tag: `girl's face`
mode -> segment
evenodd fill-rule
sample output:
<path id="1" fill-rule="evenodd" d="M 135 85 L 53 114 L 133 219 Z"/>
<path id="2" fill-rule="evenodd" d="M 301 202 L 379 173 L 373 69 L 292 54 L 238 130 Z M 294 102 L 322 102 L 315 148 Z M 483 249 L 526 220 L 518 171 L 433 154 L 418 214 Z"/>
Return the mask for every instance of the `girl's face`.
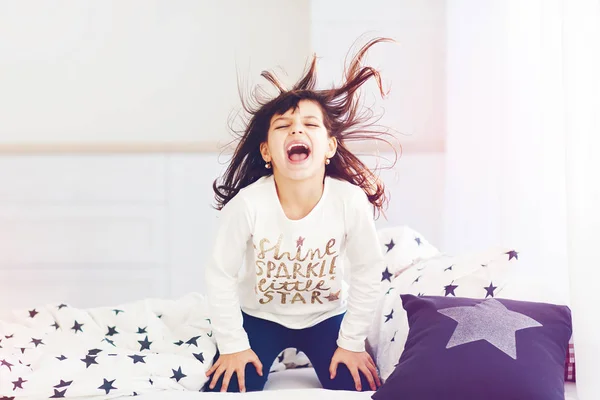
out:
<path id="1" fill-rule="evenodd" d="M 270 162 L 274 173 L 288 179 L 297 180 L 304 180 L 318 176 L 323 176 L 326 158 L 332 158 L 335 153 L 337 145 L 335 138 L 330 137 L 323 123 L 323 114 L 320 106 L 316 102 L 309 100 L 301 100 L 295 110 L 290 109 L 282 115 L 276 114 L 271 119 L 268 132 L 267 142 L 261 144 L 261 153 L 265 162 Z"/>

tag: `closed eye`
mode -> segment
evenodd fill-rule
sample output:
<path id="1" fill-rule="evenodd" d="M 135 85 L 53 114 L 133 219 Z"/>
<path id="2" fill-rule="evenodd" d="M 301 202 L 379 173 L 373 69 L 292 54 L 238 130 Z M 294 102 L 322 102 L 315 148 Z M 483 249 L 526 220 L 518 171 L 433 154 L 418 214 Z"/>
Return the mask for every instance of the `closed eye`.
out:
<path id="1" fill-rule="evenodd" d="M 291 125 L 281 125 L 283 126 L 279 126 L 273 129 L 275 129 L 275 130 L 289 127 Z M 313 127 L 319 127 L 319 125 L 315 124 L 306 124 L 306 126 Z"/>

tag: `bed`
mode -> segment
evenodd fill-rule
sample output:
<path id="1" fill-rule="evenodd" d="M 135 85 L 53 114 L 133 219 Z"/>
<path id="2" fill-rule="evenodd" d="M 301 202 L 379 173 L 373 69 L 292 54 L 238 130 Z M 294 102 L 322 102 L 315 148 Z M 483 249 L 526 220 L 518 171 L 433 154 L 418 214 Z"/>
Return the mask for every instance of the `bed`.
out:
<path id="1" fill-rule="evenodd" d="M 178 299 L 145 299 L 134 302 L 91 309 L 81 309 L 65 304 L 52 303 L 31 309 L 3 310 L 0 315 L 0 397 L 33 398 L 87 397 L 114 398 L 134 395 L 141 400 L 234 398 L 263 399 L 346 399 L 370 399 L 374 392 L 353 392 L 329 391 L 321 388 L 313 368 L 288 368 L 271 373 L 264 392 L 240 394 L 200 392 L 206 380 L 205 374 L 217 352 L 206 301 L 201 293 L 191 293 Z M 554 358 L 554 374 L 540 373 L 542 380 L 521 379 L 518 373 L 505 386 L 520 394 L 522 389 L 516 382 L 527 385 L 530 396 L 524 398 L 548 399 L 544 395 L 550 384 L 542 379 L 553 377 L 552 398 L 560 398 L 564 386 L 567 400 L 577 400 L 575 383 L 564 384 L 561 374 L 565 371 L 563 348 L 571 335 L 570 316 L 562 306 L 525 302 L 532 299 L 530 283 L 521 288 L 510 284 L 519 252 L 514 250 L 494 249 L 467 256 L 451 256 L 440 254 L 416 233 L 403 231 L 405 240 L 397 230 L 381 232 L 381 241 L 386 247 L 386 268 L 381 272 L 382 296 L 369 337 L 370 350 L 389 389 L 392 371 L 405 366 L 400 357 L 409 349 L 413 350 L 430 339 L 424 333 L 419 341 L 408 340 L 410 316 L 402 308 L 408 304 L 431 304 L 435 301 L 447 304 L 458 301 L 499 303 L 496 298 L 522 299 L 519 307 L 535 307 L 541 319 L 550 306 L 555 316 L 568 316 L 558 326 L 543 330 L 530 329 L 530 333 L 564 331 L 562 337 L 535 354 L 543 356 L 559 349 L 560 354 Z M 506 358 L 498 347 L 475 342 L 458 348 L 453 357 L 462 353 L 465 358 L 461 363 L 446 365 L 446 370 L 456 370 L 461 383 L 438 380 L 432 385 L 431 377 L 436 376 L 429 368 L 417 375 L 426 379 L 418 390 L 460 385 L 461 394 L 470 392 L 473 380 L 499 376 L 477 370 L 477 364 L 468 353 L 470 348 L 479 353 L 488 351 L 490 355 L 479 359 Z M 445 355 L 444 347 L 455 328 L 447 330 L 441 324 L 436 332 L 446 335 L 440 345 L 417 348 L 419 356 L 440 364 Z M 538 348 L 540 341 L 532 335 L 536 347 L 523 343 L 519 349 Z M 513 367 L 505 367 L 501 380 L 508 379 Z M 424 366 L 413 363 L 408 368 L 409 373 Z M 393 390 L 391 398 L 395 398 L 407 390 Z M 419 324 L 412 323 L 410 332 L 420 331 Z M 545 366 L 532 358 L 527 365 Z M 443 315 L 436 313 L 438 319 L 446 323 Z"/>
<path id="2" fill-rule="evenodd" d="M 207 400 L 214 399 L 262 399 L 266 400 L 275 399 L 281 399 L 284 395 L 286 400 L 302 400 L 306 399 L 317 400 L 370 399 L 373 393 L 369 391 L 360 393 L 339 391 L 339 392 L 326 390 L 321 388 L 314 371 L 310 368 L 302 368 L 300 369 L 291 369 L 271 374 L 264 392 L 258 392 L 241 394 L 221 393 L 174 392 L 162 393 L 159 392 L 145 395 L 138 396 L 137 399 L 142 400 L 161 400 L 165 399 L 182 400 L 203 399 Z M 565 400 L 577 400 L 575 383 L 567 383 L 565 386 Z M 285 390 L 284 394 L 280 392 Z"/>

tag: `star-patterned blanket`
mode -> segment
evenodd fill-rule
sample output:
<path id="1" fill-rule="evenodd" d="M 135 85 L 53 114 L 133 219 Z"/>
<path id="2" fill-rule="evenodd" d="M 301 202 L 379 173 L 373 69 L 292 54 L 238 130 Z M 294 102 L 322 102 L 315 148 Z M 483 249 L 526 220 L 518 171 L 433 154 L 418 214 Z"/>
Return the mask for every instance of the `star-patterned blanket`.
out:
<path id="1" fill-rule="evenodd" d="M 164 390 L 200 390 L 207 380 L 205 373 L 212 363 L 216 350 L 204 297 L 194 293 L 177 300 L 148 299 L 118 306 L 89 309 L 78 309 L 65 304 L 51 304 L 26 310 L 12 311 L 0 318 L 0 399 L 96 398 L 105 399 Z"/>

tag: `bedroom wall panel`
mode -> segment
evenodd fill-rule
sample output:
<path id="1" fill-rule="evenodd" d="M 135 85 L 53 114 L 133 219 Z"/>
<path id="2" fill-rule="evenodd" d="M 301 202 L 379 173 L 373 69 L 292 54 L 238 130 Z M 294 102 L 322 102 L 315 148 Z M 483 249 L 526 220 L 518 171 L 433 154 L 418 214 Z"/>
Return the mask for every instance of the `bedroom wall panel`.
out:
<path id="1" fill-rule="evenodd" d="M 176 154 L 34 154 L 15 156 L 0 156 L 0 308 L 31 307 L 50 302 L 68 302 L 81 307 L 108 305 L 149 297 L 178 297 L 190 291 L 204 291 L 203 268 L 210 255 L 218 214 L 213 208 L 212 182 L 222 171 L 229 156 L 210 153 Z M 387 217 L 376 221 L 379 227 L 405 223 L 419 231 L 434 244 L 440 242 L 444 158 L 443 153 L 405 153 L 394 170 L 381 172 L 391 196 Z"/>
<path id="2" fill-rule="evenodd" d="M 144 294 L 160 296 L 168 295 L 168 274 L 165 268 L 167 257 L 164 155 L 131 157 L 59 155 L 0 157 L 0 299 L 2 306 L 34 305 L 51 301 L 70 301 L 79 306 L 89 306 L 137 299 Z"/>

